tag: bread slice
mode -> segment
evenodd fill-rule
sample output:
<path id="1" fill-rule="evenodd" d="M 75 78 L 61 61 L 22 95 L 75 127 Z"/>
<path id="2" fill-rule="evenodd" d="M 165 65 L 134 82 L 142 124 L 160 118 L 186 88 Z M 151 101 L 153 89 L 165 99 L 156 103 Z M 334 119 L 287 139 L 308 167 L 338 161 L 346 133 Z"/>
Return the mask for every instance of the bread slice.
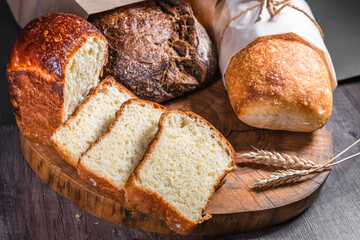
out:
<path id="1" fill-rule="evenodd" d="M 203 217 L 203 213 L 209 200 L 220 182 L 228 172 L 234 169 L 235 152 L 230 143 L 207 121 L 194 113 L 187 111 L 170 111 L 162 115 L 159 123 L 160 127 L 155 139 L 141 162 L 128 182 L 125 190 L 127 198 L 132 207 L 142 212 L 154 215 L 165 221 L 172 230 L 180 234 L 186 234 L 197 224 L 211 217 L 208 215 Z"/>
<path id="2" fill-rule="evenodd" d="M 91 144 L 107 131 L 109 126 L 115 118 L 116 113 L 124 102 L 132 98 L 137 98 L 133 94 L 120 84 L 113 78 L 109 76 L 98 85 L 93 93 L 86 98 L 83 103 L 68 120 L 55 130 L 52 139 L 55 148 L 65 160 L 75 167 L 77 167 L 78 161 L 81 155 L 89 148 Z"/>
<path id="3" fill-rule="evenodd" d="M 78 167 L 78 174 L 86 181 L 92 184 L 102 192 L 107 194 L 125 206 L 126 204 L 124 197 L 124 187 L 126 182 L 133 172 L 145 153 L 149 143 L 153 140 L 158 129 L 158 123 L 161 116 L 167 109 L 159 104 L 138 99 L 132 99 L 123 104 L 121 108 L 117 113 L 116 118 L 107 132 L 92 145 L 81 158 Z"/>

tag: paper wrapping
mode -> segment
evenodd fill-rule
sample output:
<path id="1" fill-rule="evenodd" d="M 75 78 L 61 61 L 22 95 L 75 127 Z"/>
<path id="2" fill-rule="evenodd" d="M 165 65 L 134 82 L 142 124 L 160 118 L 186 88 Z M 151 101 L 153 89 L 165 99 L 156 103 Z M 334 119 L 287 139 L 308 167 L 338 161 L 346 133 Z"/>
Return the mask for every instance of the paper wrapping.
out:
<path id="1" fill-rule="evenodd" d="M 337 83 L 336 76 L 333 64 L 329 53 L 325 45 L 319 30 L 313 22 L 303 13 L 289 7 L 285 7 L 281 12 L 272 19 L 270 19 L 270 13 L 264 8 L 262 19 L 258 21 L 261 6 L 245 13 L 237 19 L 233 20 L 224 33 L 219 50 L 219 65 L 225 86 L 224 75 L 231 58 L 237 53 L 259 37 L 264 36 L 292 33 L 296 34 L 305 40 L 314 47 L 318 48 L 323 52 L 330 77 L 332 90 L 336 89 Z M 229 19 L 249 7 L 260 2 L 257 0 L 222 0 L 216 7 L 213 22 L 214 33 L 216 41 L 218 41 L 222 30 Z M 303 10 L 313 18 L 313 15 L 307 3 L 303 0 L 294 0 L 292 4 Z"/>
<path id="2" fill-rule="evenodd" d="M 131 4 L 142 1 L 144 0 L 59 0 L 7 0 L 9 6 L 17 23 L 23 28 L 30 20 L 48 13 L 54 12 L 58 12 L 71 13 L 79 16 L 86 19 L 92 14 L 114 9 L 114 8 Z"/>

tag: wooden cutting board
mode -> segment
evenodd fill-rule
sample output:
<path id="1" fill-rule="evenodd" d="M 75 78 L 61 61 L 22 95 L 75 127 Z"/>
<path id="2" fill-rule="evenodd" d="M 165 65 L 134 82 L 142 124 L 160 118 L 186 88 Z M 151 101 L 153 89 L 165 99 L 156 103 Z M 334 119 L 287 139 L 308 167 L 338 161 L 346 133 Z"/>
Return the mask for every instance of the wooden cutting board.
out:
<path id="1" fill-rule="evenodd" d="M 256 191 L 252 189 L 254 179 L 265 176 L 277 168 L 251 163 L 247 160 L 236 158 L 238 169 L 227 175 L 225 184 L 217 190 L 207 207 L 206 212 L 212 214 L 212 218 L 195 228 L 191 234 L 215 234 L 246 231 L 258 229 L 278 224 L 290 219 L 305 211 L 313 203 L 328 175 L 329 171 L 305 177 L 299 183 L 262 191 Z M 201 115 L 216 127 L 233 145 L 237 154 L 252 150 L 251 146 L 262 149 L 292 154 L 321 164 L 332 157 L 332 144 L 331 133 L 324 128 L 313 133 L 298 133 L 283 131 L 275 131 L 258 129 L 250 127 L 241 122 L 233 112 L 226 93 L 221 81 L 217 81 L 206 88 L 165 104 L 170 109 L 187 109 Z M 102 219 L 121 225 L 153 232 L 172 234 L 165 223 L 151 216 L 145 215 L 138 212 L 125 210 L 120 205 L 80 179 L 75 168 L 62 159 L 53 148 L 42 145 L 21 135 L 20 137 L 21 145 L 25 158 L 36 174 L 52 189 L 90 213 Z"/>

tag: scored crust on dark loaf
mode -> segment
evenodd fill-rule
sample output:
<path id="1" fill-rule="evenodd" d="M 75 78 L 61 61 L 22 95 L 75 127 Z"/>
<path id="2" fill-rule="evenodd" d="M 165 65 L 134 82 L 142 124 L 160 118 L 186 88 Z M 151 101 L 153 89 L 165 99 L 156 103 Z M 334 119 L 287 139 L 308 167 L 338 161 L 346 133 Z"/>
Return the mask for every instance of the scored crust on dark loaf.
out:
<path id="1" fill-rule="evenodd" d="M 161 1 L 151 0 L 97 14 L 88 19 L 105 35 L 109 43 L 109 57 L 108 62 L 104 69 L 104 75 L 111 75 L 140 98 L 160 102 L 174 98 L 196 89 L 208 81 L 216 72 L 216 57 L 215 48 L 205 30 L 194 16 L 190 6 L 185 1 L 177 0 L 169 0 Z"/>

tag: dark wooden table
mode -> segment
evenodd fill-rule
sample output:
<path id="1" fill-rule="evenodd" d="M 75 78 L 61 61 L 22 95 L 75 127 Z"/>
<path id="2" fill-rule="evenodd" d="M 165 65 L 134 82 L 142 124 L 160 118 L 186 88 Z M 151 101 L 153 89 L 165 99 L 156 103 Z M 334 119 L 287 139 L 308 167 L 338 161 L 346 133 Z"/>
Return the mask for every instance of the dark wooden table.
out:
<path id="1" fill-rule="evenodd" d="M 6 60 L 12 43 L 19 30 L 12 18 L 5 1 L 0 1 L 0 46 L 0 73 L 1 77 L 0 86 L 0 228 L 0 239 L 142 239 L 214 239 L 218 238 L 231 239 L 360 239 L 360 158 L 356 159 L 335 167 L 313 205 L 304 213 L 289 222 L 270 228 L 254 232 L 217 236 L 189 237 L 159 235 L 123 227 L 106 222 L 89 214 L 51 190 L 32 171 L 24 159 L 20 148 L 18 130 L 10 111 L 5 74 Z M 341 83 L 334 93 L 334 104 L 333 113 L 326 127 L 332 132 L 335 154 L 339 152 L 360 137 L 360 77 Z M 77 214 L 82 215 L 80 219 L 75 218 Z M 360 145 L 353 152 L 360 150 Z"/>

